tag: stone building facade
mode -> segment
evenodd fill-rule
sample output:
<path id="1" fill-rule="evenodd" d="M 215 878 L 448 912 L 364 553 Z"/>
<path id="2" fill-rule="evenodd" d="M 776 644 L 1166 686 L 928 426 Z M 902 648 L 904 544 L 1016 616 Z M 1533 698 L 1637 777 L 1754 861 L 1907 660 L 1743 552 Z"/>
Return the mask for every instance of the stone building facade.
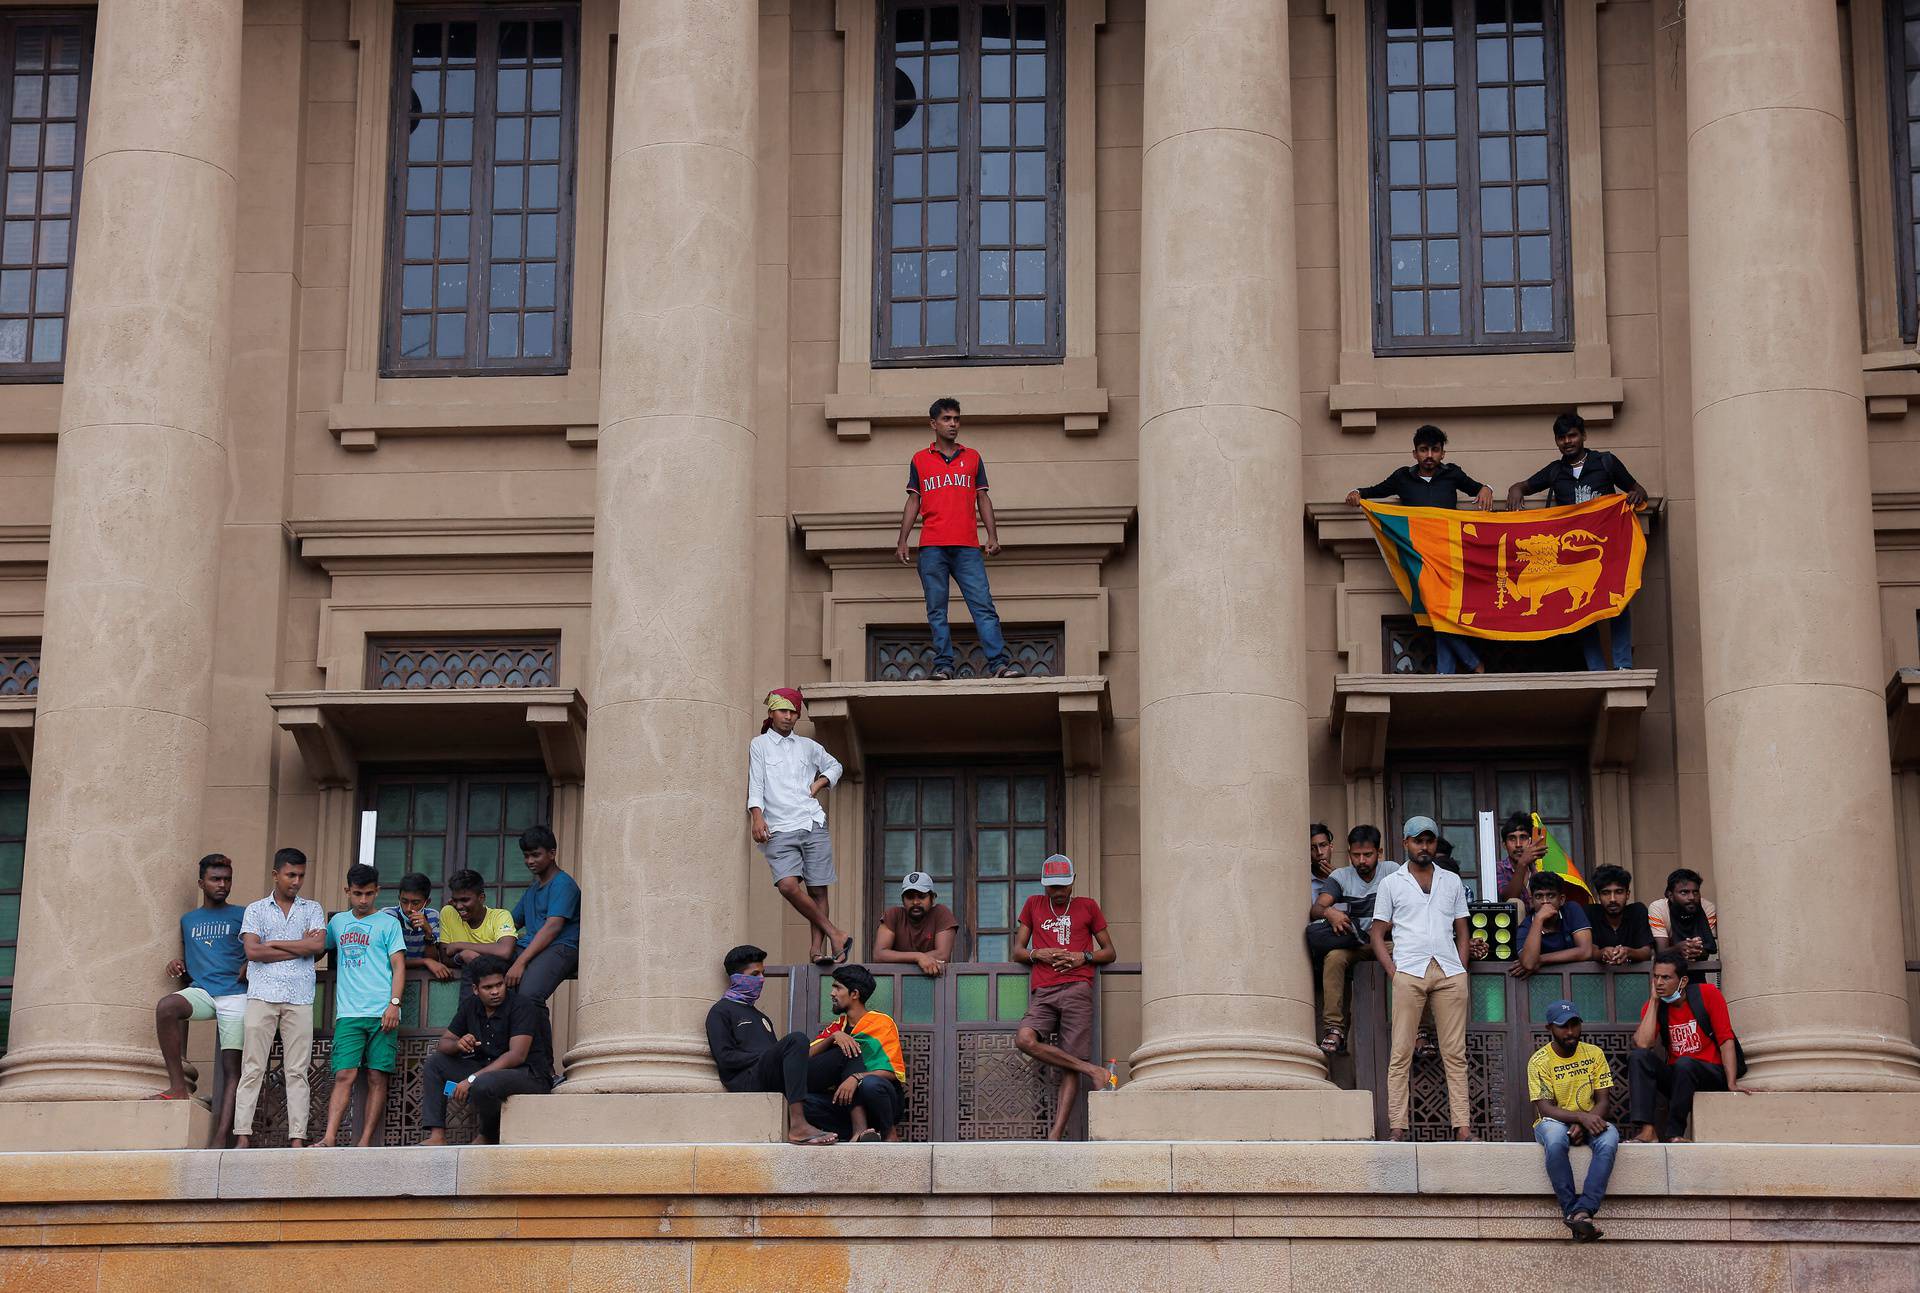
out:
<path id="1" fill-rule="evenodd" d="M 891 879 L 932 869 L 992 962 L 1046 851 L 1072 854 L 1137 974 L 1108 981 L 1102 1026 L 1133 1078 L 1093 1134 L 1177 1136 L 1194 1102 L 1281 1135 L 1364 1135 L 1371 1116 L 1328 1083 L 1297 939 L 1307 823 L 1349 825 L 1538 805 L 1586 862 L 1623 864 L 1648 899 L 1675 865 L 1705 872 L 1732 950 L 1726 983 L 1759 1086 L 1818 1131 L 1824 1091 L 1920 1095 L 1920 433 L 1915 332 L 1920 23 L 1899 0 L 964 0 L 630 0 L 450 5 L 370 0 L 105 0 L 96 8 L 0 7 L 12 91 L 0 300 L 0 723 L 12 736 L 0 799 L 0 919 L 17 909 L 0 1103 L 133 1099 L 157 1085 L 150 1006 L 202 851 L 239 860 L 238 901 L 264 893 L 271 850 L 297 844 L 315 859 L 308 892 L 334 903 L 370 810 L 384 882 L 472 865 L 511 891 L 521 825 L 550 819 L 587 896 L 581 978 L 556 999 L 575 1091 L 668 1094 L 713 1088 L 699 1027 L 725 946 L 747 939 L 801 962 L 807 937 L 774 894 L 744 832 L 745 746 L 770 686 L 803 686 L 812 729 L 850 769 L 828 800 L 841 862 L 833 909 L 867 935 Z M 1345 492 L 1403 463 L 1416 425 L 1443 425 L 1452 459 L 1500 493 L 1552 457 L 1551 419 L 1573 408 L 1653 495 L 1631 671 L 1587 675 L 1554 644 L 1504 654 L 1486 678 L 1440 678 Z M 1028 679 L 928 683 L 919 580 L 892 556 L 905 467 L 934 396 L 958 397 L 1000 515 L 993 588 Z"/>

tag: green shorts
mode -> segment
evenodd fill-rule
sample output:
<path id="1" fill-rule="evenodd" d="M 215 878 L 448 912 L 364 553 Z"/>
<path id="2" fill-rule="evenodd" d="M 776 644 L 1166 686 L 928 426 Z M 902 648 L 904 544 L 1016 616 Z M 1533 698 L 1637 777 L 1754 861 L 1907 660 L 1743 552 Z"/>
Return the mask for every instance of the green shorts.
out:
<path id="1" fill-rule="evenodd" d="M 190 986 L 175 993 L 188 1002 L 191 1008 L 190 1020 L 197 1022 L 217 1019 L 218 1049 L 223 1050 L 243 1050 L 243 1036 L 246 995 L 240 994 L 216 998 L 197 986 Z"/>
<path id="2" fill-rule="evenodd" d="M 345 1070 L 365 1068 L 391 1074 L 398 1070 L 398 1030 L 386 1031 L 381 1029 L 379 1016 L 358 1018 L 335 1019 L 332 1041 L 332 1070 L 337 1073 Z"/>

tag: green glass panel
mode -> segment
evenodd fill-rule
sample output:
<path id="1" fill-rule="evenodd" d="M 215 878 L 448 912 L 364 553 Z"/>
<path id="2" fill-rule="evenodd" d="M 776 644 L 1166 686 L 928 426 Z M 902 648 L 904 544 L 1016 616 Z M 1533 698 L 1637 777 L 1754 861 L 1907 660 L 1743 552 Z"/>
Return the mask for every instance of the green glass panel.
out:
<path id="1" fill-rule="evenodd" d="M 1641 1007 L 1650 998 L 1650 976 L 1645 973 L 1623 974 L 1612 975 L 1616 1017 L 1620 1021 L 1638 1022 Z"/>
<path id="2" fill-rule="evenodd" d="M 903 980 L 902 1007 L 896 1022 L 904 1024 L 932 1024 L 934 1020 L 935 980 L 916 974 Z"/>
<path id="3" fill-rule="evenodd" d="M 949 831 L 926 831 L 920 835 L 920 868 L 941 879 L 950 879 L 953 873 L 953 833 Z"/>
<path id="4" fill-rule="evenodd" d="M 975 850 L 978 875 L 989 877 L 1007 875 L 1009 844 L 1007 832 L 1000 830 L 984 830 L 977 832 Z"/>
<path id="5" fill-rule="evenodd" d="M 539 795 L 537 786 L 530 784 L 513 784 L 506 787 L 505 816 L 505 827 L 507 831 L 517 833 L 537 824 Z"/>
<path id="6" fill-rule="evenodd" d="M 1497 1024 L 1505 1022 L 1506 977 L 1496 974 L 1472 974 L 1469 979 L 1471 999 L 1470 1011 L 1472 1022 Z"/>
<path id="7" fill-rule="evenodd" d="M 0 978 L 10 979 L 14 976 L 16 961 L 16 949 L 12 947 L 0 947 Z"/>
<path id="8" fill-rule="evenodd" d="M 1042 861 L 1048 854 L 1046 833 L 1044 829 L 1021 829 L 1015 831 L 1014 855 L 1016 875 L 1038 877 Z"/>
<path id="9" fill-rule="evenodd" d="M 0 793 L 0 836 L 23 838 L 26 831 L 28 800 L 28 794 L 25 790 L 11 789 Z"/>
<path id="10" fill-rule="evenodd" d="M 1561 998 L 1562 982 L 1559 974 L 1550 974 L 1536 976 L 1528 980 L 1528 1020 L 1533 1023 L 1544 1023 L 1546 1007 Z"/>
<path id="11" fill-rule="evenodd" d="M 0 844 L 0 889 L 17 889 L 21 887 L 24 867 L 24 842 L 7 842 Z"/>
<path id="12" fill-rule="evenodd" d="M 411 796 L 409 787 L 404 785 L 388 785 L 380 788 L 377 795 L 378 829 L 383 832 L 394 832 L 406 830 L 409 824 Z"/>
<path id="13" fill-rule="evenodd" d="M 1032 776 L 1017 778 L 1014 783 L 1014 798 L 1015 820 L 1022 822 L 1044 822 L 1046 818 L 1046 798 L 1047 780 L 1043 777 Z"/>
<path id="14" fill-rule="evenodd" d="M 1603 975 L 1582 974 L 1570 976 L 1570 997 L 1583 1021 L 1601 1022 L 1606 1020 L 1606 985 Z"/>
<path id="15" fill-rule="evenodd" d="M 1531 779 L 1526 773 L 1502 772 L 1497 776 L 1497 813 L 1502 821 L 1511 814 L 1517 812 L 1528 812 L 1533 811 Z"/>
<path id="16" fill-rule="evenodd" d="M 1410 774 L 1402 778 L 1403 818 L 1418 815 L 1434 816 L 1436 808 L 1433 781 L 1431 776 Z M 1398 833 L 1389 831 L 1388 835 Z"/>
<path id="17" fill-rule="evenodd" d="M 1018 1021 L 1026 1012 L 1028 1001 L 1028 975 L 1014 973 L 998 975 L 996 983 L 997 1018 L 1004 1022 Z"/>
<path id="18" fill-rule="evenodd" d="M 974 951 L 974 959 L 981 962 L 996 963 L 1010 960 L 1008 935 L 981 935 L 976 941 Z"/>
<path id="19" fill-rule="evenodd" d="M 1470 877 L 1477 872 L 1477 832 L 1470 827 L 1455 831 L 1448 836 L 1454 847 L 1454 857 L 1464 873 Z"/>
<path id="20" fill-rule="evenodd" d="M 885 876 L 889 879 L 901 879 L 917 866 L 917 835 L 911 831 L 887 831 L 885 835 Z"/>
<path id="21" fill-rule="evenodd" d="M 1474 779 L 1471 773 L 1447 773 L 1440 776 L 1440 819 L 1448 823 L 1471 822 L 1475 816 L 1473 804 Z"/>
<path id="22" fill-rule="evenodd" d="M 444 1029 L 449 1025 L 458 1007 L 460 983 L 457 979 L 443 982 L 437 981 L 428 984 L 428 1026 Z"/>
<path id="23" fill-rule="evenodd" d="M 831 995 L 832 981 L 829 975 L 823 974 L 819 980 L 819 1017 L 823 1026 L 835 1018 L 831 1004 Z"/>
<path id="24" fill-rule="evenodd" d="M 406 1029 L 416 1029 L 421 1027 L 420 1016 L 421 1012 L 422 992 L 416 984 L 409 984 L 401 997 L 401 1028 Z"/>
<path id="25" fill-rule="evenodd" d="M 1539 799 L 1538 810 L 1543 818 L 1569 822 L 1572 816 L 1569 779 L 1564 773 L 1543 773 L 1538 777 L 1537 788 Z"/>
<path id="26" fill-rule="evenodd" d="M 407 847 L 408 841 L 406 837 L 383 837 L 376 840 L 374 854 L 374 865 L 379 873 L 382 884 L 396 884 L 407 869 Z"/>
<path id="27" fill-rule="evenodd" d="M 491 881 L 501 879 L 501 840 L 496 835 L 469 836 L 466 845 L 466 866 L 479 871 L 481 875 Z"/>
<path id="28" fill-rule="evenodd" d="M 888 825 L 913 825 L 917 819 L 918 781 L 897 777 L 888 781 L 885 794 L 885 818 Z"/>
<path id="29" fill-rule="evenodd" d="M 872 1000 L 867 1003 L 870 1008 L 878 1010 L 889 1015 L 893 1015 L 894 981 L 894 976 L 878 976 L 876 980 L 876 984 Z"/>
<path id="30" fill-rule="evenodd" d="M 317 1032 L 330 1030 L 332 985 L 326 982 L 316 984 L 315 995 L 312 1004 L 312 1025 Z"/>
<path id="31" fill-rule="evenodd" d="M 467 825 L 469 830 L 498 831 L 502 828 L 503 810 L 503 796 L 499 785 L 472 785 L 468 792 Z"/>
<path id="32" fill-rule="evenodd" d="M 447 824 L 449 787 L 445 784 L 416 786 L 414 794 L 414 829 L 418 831 L 444 831 Z"/>
<path id="33" fill-rule="evenodd" d="M 921 804 L 921 822 L 926 825 L 938 826 L 951 825 L 953 821 L 953 783 L 950 779 L 930 778 L 922 783 Z"/>
<path id="34" fill-rule="evenodd" d="M 1015 889 L 1015 911 L 1023 909 L 1028 899 L 1043 892 L 1043 886 L 1036 880 L 1017 883 Z"/>
<path id="35" fill-rule="evenodd" d="M 434 835 L 417 837 L 412 841 L 412 869 L 426 875 L 438 885 L 443 879 L 445 871 L 445 836 Z"/>
<path id="36" fill-rule="evenodd" d="M 964 1021 L 983 1021 L 989 1019 L 988 1010 L 989 975 L 984 974 L 963 974 L 958 976 L 957 989 L 957 1002 L 959 1018 Z"/>
<path id="37" fill-rule="evenodd" d="M 0 996 L 0 1051 L 5 1049 L 10 1029 L 10 998 Z"/>
<path id="38" fill-rule="evenodd" d="M 1012 927 L 1008 903 L 1009 893 L 1008 886 L 1003 883 L 978 883 L 975 892 L 975 927 L 979 930 L 1006 930 Z"/>
<path id="39" fill-rule="evenodd" d="M 503 887 L 499 901 L 501 907 L 510 912 L 517 906 L 525 891 L 525 885 L 517 885 L 510 887 Z"/>
<path id="40" fill-rule="evenodd" d="M 976 819 L 983 823 L 1002 823 L 1008 820 L 1009 788 L 1007 780 L 1003 778 L 983 778 L 978 781 Z"/>

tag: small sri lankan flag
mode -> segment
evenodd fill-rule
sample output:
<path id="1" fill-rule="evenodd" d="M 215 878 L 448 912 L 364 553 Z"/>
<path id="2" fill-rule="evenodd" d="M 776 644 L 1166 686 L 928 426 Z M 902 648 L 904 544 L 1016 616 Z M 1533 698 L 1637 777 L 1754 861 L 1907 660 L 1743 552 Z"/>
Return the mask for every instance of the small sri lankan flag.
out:
<path id="1" fill-rule="evenodd" d="M 1544 843 L 1545 851 L 1535 864 L 1536 871 L 1558 874 L 1565 884 L 1576 887 L 1586 893 L 1588 901 L 1593 896 L 1580 871 L 1552 834 L 1546 829 L 1537 812 L 1530 814 L 1535 841 Z"/>
<path id="2" fill-rule="evenodd" d="M 1556 637 L 1618 615 L 1640 588 L 1646 540 L 1624 494 L 1611 494 L 1572 506 L 1494 513 L 1361 502 L 1388 570 L 1421 625 L 1450 634 L 1492 639 L 1535 640 Z"/>

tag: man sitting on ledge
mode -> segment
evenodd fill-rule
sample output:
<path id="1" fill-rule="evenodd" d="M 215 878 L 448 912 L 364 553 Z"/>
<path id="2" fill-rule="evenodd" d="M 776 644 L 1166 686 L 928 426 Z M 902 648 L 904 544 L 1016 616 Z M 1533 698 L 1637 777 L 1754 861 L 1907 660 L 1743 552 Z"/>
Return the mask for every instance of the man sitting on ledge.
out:
<path id="1" fill-rule="evenodd" d="M 1686 952 L 1667 948 L 1654 956 L 1649 997 L 1635 1032 L 1629 1066 L 1630 1120 L 1641 1126 L 1634 1140 L 1651 1143 L 1661 1139 L 1685 1143 L 1695 1094 L 1699 1091 L 1742 1091 L 1737 1082 L 1745 1066 L 1723 994 L 1714 985 L 1691 983 Z M 1656 1096 L 1667 1097 L 1666 1136 L 1657 1136 L 1654 1124 Z"/>
<path id="2" fill-rule="evenodd" d="M 873 975 L 861 965 L 846 965 L 834 970 L 830 1001 L 837 1018 L 811 1043 L 808 1070 L 808 1095 L 804 1104 L 806 1122 L 858 1143 L 883 1141 L 904 1116 L 905 1065 L 897 1027 L 892 1017 L 866 1006 L 877 986 Z"/>
<path id="3" fill-rule="evenodd" d="M 545 1006 L 523 993 L 510 991 L 507 985 L 508 962 L 490 953 L 475 960 L 469 971 L 474 991 L 459 1008 L 422 1068 L 421 1124 L 427 1132 L 424 1145 L 445 1145 L 446 1102 L 471 1103 L 481 1124 L 474 1144 L 498 1143 L 503 1104 L 512 1095 L 544 1094 L 552 1090 L 552 1048 L 550 1024 Z"/>
<path id="4" fill-rule="evenodd" d="M 755 1005 L 764 987 L 765 951 L 753 945 L 740 945 L 728 952 L 722 965 L 730 983 L 722 998 L 711 1007 L 705 1022 L 709 1047 L 724 1087 L 732 1093 L 762 1092 L 783 1094 L 788 1104 L 788 1142 L 797 1145 L 832 1145 L 839 1139 L 835 1134 L 822 1131 L 807 1121 L 804 1105 L 807 1095 L 809 1039 L 798 1031 L 776 1038 L 772 1023 Z"/>
<path id="5" fill-rule="evenodd" d="M 1618 1130 L 1607 1120 L 1614 1078 L 1603 1051 L 1581 1040 L 1581 1021 L 1573 1002 L 1559 999 L 1546 1007 L 1545 1018 L 1551 1040 L 1532 1055 L 1527 1069 L 1528 1093 L 1537 1114 L 1533 1134 L 1544 1150 L 1547 1173 L 1566 1223 L 1577 1242 L 1590 1242 L 1603 1234 L 1592 1222 L 1603 1200 L 1619 1144 Z M 1590 1146 L 1593 1154 L 1583 1190 L 1575 1192 L 1569 1147 L 1583 1143 Z"/>

